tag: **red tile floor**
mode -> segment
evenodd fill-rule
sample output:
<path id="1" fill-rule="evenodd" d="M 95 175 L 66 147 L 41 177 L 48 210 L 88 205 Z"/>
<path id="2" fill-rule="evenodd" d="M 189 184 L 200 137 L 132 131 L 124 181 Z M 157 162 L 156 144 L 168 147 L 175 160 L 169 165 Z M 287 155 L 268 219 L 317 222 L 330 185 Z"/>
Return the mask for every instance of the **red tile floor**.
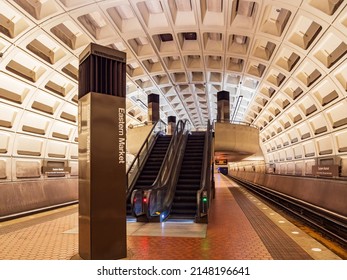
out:
<path id="1" fill-rule="evenodd" d="M 130 251 L 129 258 L 134 259 L 231 259 L 271 259 L 271 256 L 255 232 L 239 207 L 225 186 L 226 184 L 225 180 L 221 179 L 217 184 L 215 202 L 214 200 L 211 215 L 207 229 L 207 234 L 206 238 L 162 237 L 128 237 L 128 246 Z"/>
<path id="2" fill-rule="evenodd" d="M 174 237 L 165 235 L 161 236 L 129 235 L 127 240 L 128 252 L 127 259 L 174 259 L 178 260 L 191 259 L 203 259 L 212 260 L 217 259 L 254 260 L 268 260 L 273 258 L 227 187 L 233 186 L 238 187 L 235 183 L 220 174 L 216 174 L 216 196 L 211 207 L 209 221 L 205 237 L 185 237 L 185 233 L 179 234 Z M 48 259 L 69 259 L 78 253 L 78 235 L 76 229 L 78 222 L 78 209 L 75 205 L 10 221 L 0 223 L 0 259 L 25 259 L 30 260 L 37 259 L 41 260 Z M 272 220 L 274 227 L 279 227 L 301 246 L 313 259 L 338 259 L 338 257 L 322 245 L 308 236 L 245 190 L 240 188 L 245 196 L 267 216 Z"/>

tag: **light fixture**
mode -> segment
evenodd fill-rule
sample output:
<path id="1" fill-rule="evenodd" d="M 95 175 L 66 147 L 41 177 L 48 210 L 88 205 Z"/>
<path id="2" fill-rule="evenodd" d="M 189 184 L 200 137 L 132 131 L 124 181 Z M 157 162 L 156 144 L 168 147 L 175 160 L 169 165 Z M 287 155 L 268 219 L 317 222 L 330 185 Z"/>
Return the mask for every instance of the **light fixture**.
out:
<path id="1" fill-rule="evenodd" d="M 163 10 L 161 4 L 158 0 L 147 0 L 145 3 L 147 8 L 149 12 L 149 13 L 154 14 L 158 14 L 163 12 Z"/>
<path id="2" fill-rule="evenodd" d="M 234 122 L 234 118 L 235 119 L 240 106 L 241 102 L 243 98 L 243 97 L 244 96 L 240 95 L 237 100 L 234 111 L 232 117 L 231 122 Z"/>

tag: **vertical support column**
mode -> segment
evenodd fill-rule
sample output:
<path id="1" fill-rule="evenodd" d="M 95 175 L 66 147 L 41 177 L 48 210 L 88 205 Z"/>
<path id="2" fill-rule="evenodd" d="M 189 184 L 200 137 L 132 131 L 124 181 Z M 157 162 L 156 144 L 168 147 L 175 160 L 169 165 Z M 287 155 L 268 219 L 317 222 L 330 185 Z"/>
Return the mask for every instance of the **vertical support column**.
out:
<path id="1" fill-rule="evenodd" d="M 79 256 L 83 259 L 116 259 L 125 258 L 127 253 L 126 238 L 126 171 L 125 167 L 126 161 L 126 110 L 125 106 L 126 80 L 126 54 L 112 49 L 94 44 L 90 44 L 80 55 L 79 82 L 79 122 L 78 126 L 79 132 Z"/>
<path id="2" fill-rule="evenodd" d="M 172 135 L 174 132 L 176 128 L 176 117 L 174 116 L 169 116 L 168 119 L 168 135 Z"/>
<path id="3" fill-rule="evenodd" d="M 160 120 L 159 103 L 159 95 L 157 94 L 149 94 L 148 97 L 148 121 L 151 122 L 156 122 Z"/>
<path id="4" fill-rule="evenodd" d="M 217 107 L 218 105 L 217 112 L 217 121 L 222 122 L 229 122 L 230 120 L 230 96 L 228 91 L 220 91 L 218 92 L 217 93 Z"/>

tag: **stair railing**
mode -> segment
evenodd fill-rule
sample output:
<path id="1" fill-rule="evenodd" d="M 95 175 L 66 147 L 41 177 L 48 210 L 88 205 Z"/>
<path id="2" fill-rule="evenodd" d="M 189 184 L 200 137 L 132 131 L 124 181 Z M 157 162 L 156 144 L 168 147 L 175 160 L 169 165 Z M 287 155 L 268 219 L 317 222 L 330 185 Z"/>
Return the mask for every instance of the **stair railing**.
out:
<path id="1" fill-rule="evenodd" d="M 173 198 L 180 168 L 184 153 L 187 136 L 190 131 L 190 124 L 188 120 L 180 120 L 177 124 L 169 146 L 163 162 L 158 174 L 157 178 L 153 184 L 147 188 L 133 191 L 131 202 L 132 202 L 133 214 L 137 217 L 142 215 L 146 215 L 148 220 L 159 221 L 165 218 L 171 205 Z"/>
<path id="2" fill-rule="evenodd" d="M 157 139 L 160 135 L 165 134 L 166 124 L 162 120 L 158 120 L 160 121 L 155 122 L 153 126 L 145 140 L 139 150 L 136 156 L 129 167 L 126 174 L 127 194 L 127 199 L 131 194 L 132 190 L 139 175 L 143 167 L 146 160 L 150 153 L 149 153 Z"/>
<path id="3" fill-rule="evenodd" d="M 204 149 L 204 153 L 202 171 L 202 178 L 199 191 L 197 193 L 197 213 L 195 218 L 195 222 L 200 223 L 208 223 L 208 214 L 209 208 L 214 197 L 215 190 L 214 187 L 214 174 L 213 151 L 213 140 L 212 142 L 213 134 L 213 129 L 212 124 L 208 121 L 205 139 Z"/>

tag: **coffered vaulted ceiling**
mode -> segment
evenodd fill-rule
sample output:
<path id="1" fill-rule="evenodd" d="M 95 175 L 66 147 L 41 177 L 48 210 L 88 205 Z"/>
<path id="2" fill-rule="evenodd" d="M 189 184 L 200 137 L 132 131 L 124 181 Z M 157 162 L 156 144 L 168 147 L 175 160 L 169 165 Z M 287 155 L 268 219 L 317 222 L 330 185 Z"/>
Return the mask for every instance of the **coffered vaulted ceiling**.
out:
<path id="1" fill-rule="evenodd" d="M 170 116 L 189 119 L 196 129 L 203 129 L 208 119 L 216 119 L 217 107 L 217 92 L 223 90 L 230 91 L 230 118 L 234 121 L 248 122 L 259 127 L 262 147 L 268 161 L 280 160 L 280 149 L 293 145 L 292 156 L 284 156 L 284 160 L 295 157 L 295 143 L 300 142 L 301 156 L 331 152 L 335 154 L 347 152 L 347 112 L 346 108 L 347 72 L 346 56 L 347 48 L 347 2 L 340 0 L 302 0 L 281 1 L 259 0 L 124 0 L 102 1 L 80 0 L 20 0 L 10 1 L 0 0 L 0 128 L 4 139 L 12 139 L 15 132 L 30 138 L 40 137 L 70 143 L 75 147 L 77 139 L 77 123 L 78 55 L 92 41 L 127 53 L 127 124 L 138 124 L 147 120 L 147 95 L 154 92 L 160 95 L 161 118 L 165 120 Z M 305 143 L 313 139 L 315 144 L 305 149 Z"/>

